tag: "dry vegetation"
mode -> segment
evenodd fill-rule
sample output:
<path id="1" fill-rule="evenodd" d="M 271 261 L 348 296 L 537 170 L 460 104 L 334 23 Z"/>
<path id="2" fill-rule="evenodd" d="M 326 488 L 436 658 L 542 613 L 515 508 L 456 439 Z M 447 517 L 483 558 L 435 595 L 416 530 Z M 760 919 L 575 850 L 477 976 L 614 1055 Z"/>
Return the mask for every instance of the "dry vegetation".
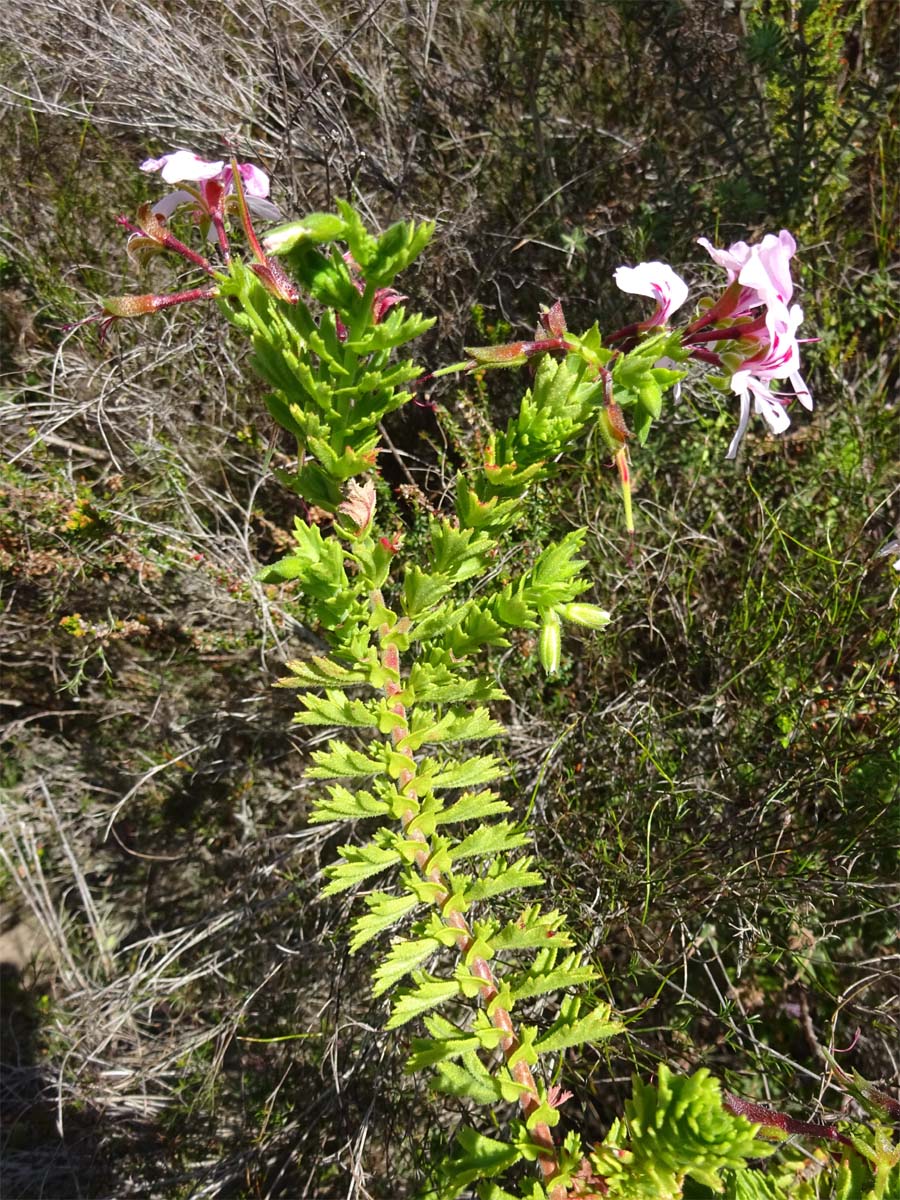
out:
<path id="1" fill-rule="evenodd" d="M 88 331 L 62 332 L 103 294 L 170 286 L 163 268 L 138 285 L 128 273 L 115 217 L 155 192 L 137 162 L 180 145 L 219 158 L 225 146 L 271 170 L 285 212 L 322 209 L 346 195 L 379 227 L 403 215 L 438 219 L 437 241 L 405 286 L 417 307 L 440 318 L 419 357 L 435 364 L 456 359 L 464 342 L 531 328 L 538 304 L 562 296 L 573 329 L 622 316 L 609 276 L 619 262 L 664 257 L 702 278 L 694 236 L 737 237 L 790 223 L 803 245 L 803 302 L 822 341 L 810 350 L 817 415 L 782 444 L 756 439 L 738 473 L 721 461 L 731 422 L 701 390 L 674 412 L 666 436 L 638 462 L 641 535 L 635 561 L 624 559 L 611 479 L 595 446 L 528 513 L 534 535 L 575 522 L 590 527 L 599 602 L 617 607 L 616 633 L 572 647 L 565 683 L 541 688 L 519 646 L 502 666 L 513 692 L 508 750 L 522 810 L 533 797 L 555 888 L 595 946 L 613 1000 L 634 1022 L 612 1059 L 572 1064 L 573 1118 L 600 1130 L 621 1107 L 629 1071 L 665 1056 L 686 1068 L 705 1062 L 743 1091 L 809 1110 L 840 1103 L 825 1085 L 820 1046 L 863 1030 L 854 1067 L 896 1087 L 897 700 L 891 675 L 898 635 L 896 578 L 876 552 L 900 517 L 896 393 L 898 377 L 896 6 L 889 0 L 820 4 L 804 59 L 794 43 L 773 44 L 764 15 L 789 38 L 788 3 L 635 0 L 601 3 L 447 0 L 148 2 L 9 0 L 0 13 L 0 156 L 6 188 L 0 219 L 0 432 L 7 459 L 0 481 L 2 799 L 4 1196 L 13 1197 L 396 1197 L 414 1192 L 420 1145 L 437 1127 L 430 1104 L 402 1074 L 403 1046 L 383 1034 L 365 963 L 342 952 L 347 906 L 318 899 L 317 870 L 333 851 L 333 829 L 305 830 L 304 739 L 290 732 L 290 695 L 270 689 L 284 659 L 312 637 L 253 572 L 282 548 L 294 509 L 270 473 L 281 452 L 238 346 L 211 311 L 120 324 L 102 347 Z M 457 395 L 449 384 L 435 394 L 446 415 L 411 407 L 390 423 L 389 481 L 435 491 L 487 403 L 498 424 L 509 393 Z"/>

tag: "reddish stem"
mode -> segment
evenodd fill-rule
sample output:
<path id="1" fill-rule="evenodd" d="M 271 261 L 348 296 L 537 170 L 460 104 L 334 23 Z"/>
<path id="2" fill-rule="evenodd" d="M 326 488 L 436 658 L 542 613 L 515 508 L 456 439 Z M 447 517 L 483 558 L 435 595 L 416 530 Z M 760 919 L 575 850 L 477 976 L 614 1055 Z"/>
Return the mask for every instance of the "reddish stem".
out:
<path id="1" fill-rule="evenodd" d="M 208 259 L 192 250 L 173 235 L 167 231 L 150 234 L 145 230 L 134 224 L 125 216 L 118 216 L 117 223 L 132 233 L 145 238 L 151 238 L 166 249 L 175 252 L 195 265 L 209 275 L 214 275 L 215 273 Z"/>
<path id="2" fill-rule="evenodd" d="M 405 836 L 422 844 L 422 849 L 415 854 L 417 866 L 428 881 L 440 885 L 442 889 L 433 902 L 441 910 L 451 896 L 439 869 L 426 870 L 431 851 L 428 841 L 420 829 L 410 827 L 416 815 L 412 808 L 405 811 L 401 819 Z M 541 1121 L 529 1132 L 532 1140 L 540 1150 L 539 1162 L 544 1179 L 550 1181 L 558 1168 L 555 1145 L 550 1127 Z M 532 1073 L 526 1062 L 520 1061 L 510 1068 L 513 1078 L 526 1090 L 520 1095 L 519 1104 L 527 1120 L 540 1104 L 538 1090 Z M 497 1005 L 490 1016 L 493 1025 L 504 1034 L 501 1046 L 508 1062 L 520 1045 L 509 1011 Z M 486 959 L 476 955 L 470 965 L 471 972 L 483 981 L 480 997 L 487 1008 L 496 997 L 499 989 Z M 445 923 L 456 931 L 457 951 L 463 956 L 470 950 L 474 940 L 471 930 L 461 913 L 454 911 L 444 916 Z M 384 648 L 381 665 L 399 679 L 400 663 L 398 646 L 390 640 L 392 630 L 385 624 L 380 631 Z M 392 740 L 396 746 L 409 735 L 406 707 L 398 700 L 390 709 L 403 720 L 392 732 Z M 416 799 L 415 772 L 403 770 L 397 781 L 398 790 Z M 400 683 L 390 678 L 383 687 L 389 701 L 403 690 Z M 558 1188 L 550 1191 L 550 1200 L 564 1200 L 566 1189 Z"/>

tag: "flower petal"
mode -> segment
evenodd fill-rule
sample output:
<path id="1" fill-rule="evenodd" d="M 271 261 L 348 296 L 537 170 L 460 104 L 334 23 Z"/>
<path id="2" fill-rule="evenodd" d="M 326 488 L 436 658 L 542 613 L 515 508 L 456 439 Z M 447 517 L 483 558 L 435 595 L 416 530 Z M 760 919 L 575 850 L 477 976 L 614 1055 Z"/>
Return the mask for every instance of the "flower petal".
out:
<path id="1" fill-rule="evenodd" d="M 180 150 L 163 155 L 157 159 L 149 159 L 141 164 L 141 170 L 147 172 L 160 171 L 165 182 L 172 183 L 207 180 L 215 177 L 223 171 L 225 163 L 221 162 L 209 162 L 200 158 L 192 152 L 185 150 Z"/>
<path id="2" fill-rule="evenodd" d="M 269 201 L 254 195 L 248 194 L 246 198 L 248 208 L 252 215 L 264 220 L 283 220 L 283 213 L 276 205 Z"/>
<path id="3" fill-rule="evenodd" d="M 669 265 L 658 261 L 643 262 L 634 267 L 620 266 L 614 273 L 614 280 L 619 289 L 627 293 L 650 297 L 657 301 L 657 311 L 651 319 L 654 324 L 664 322 L 668 316 L 682 306 L 688 295 L 688 286 Z"/>
<path id="4" fill-rule="evenodd" d="M 244 185 L 245 193 L 249 196 L 264 198 L 269 195 L 270 188 L 269 177 L 263 170 L 253 164 L 245 163 L 239 165 L 238 169 Z"/>

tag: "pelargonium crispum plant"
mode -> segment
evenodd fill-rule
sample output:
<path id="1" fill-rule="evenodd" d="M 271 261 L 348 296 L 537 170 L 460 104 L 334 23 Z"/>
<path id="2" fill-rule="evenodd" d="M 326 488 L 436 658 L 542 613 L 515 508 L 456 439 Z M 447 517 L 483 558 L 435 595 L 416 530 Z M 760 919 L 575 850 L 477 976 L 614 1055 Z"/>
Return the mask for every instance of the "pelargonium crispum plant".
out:
<path id="1" fill-rule="evenodd" d="M 307 776 L 323 784 L 310 820 L 356 824 L 356 835 L 327 870 L 327 893 L 359 888 L 361 911 L 350 930 L 350 952 L 376 940 L 383 949 L 373 973 L 373 994 L 388 998 L 387 1029 L 417 1023 L 409 1070 L 429 1072 L 435 1091 L 466 1101 L 471 1120 L 442 1159 L 425 1169 L 434 1198 L 476 1193 L 483 1200 L 561 1200 L 568 1196 L 788 1195 L 759 1189 L 746 1165 L 771 1149 L 756 1136 L 761 1125 L 787 1130 L 782 1117 L 722 1096 L 705 1071 L 681 1078 L 662 1068 L 656 1088 L 637 1083 L 626 1116 L 593 1148 L 574 1129 L 557 1136 L 565 1093 L 557 1083 L 562 1054 L 614 1037 L 623 1026 L 592 990 L 596 976 L 559 911 L 544 908 L 531 831 L 497 785 L 505 769 L 486 745 L 504 734 L 491 708 L 505 695 L 486 658 L 521 633 L 536 633 L 540 664 L 553 675 L 567 623 L 602 631 L 611 614 L 579 598 L 589 585 L 579 553 L 583 530 L 548 544 L 519 566 L 522 497 L 551 473 L 558 458 L 596 426 L 618 466 L 630 529 L 629 443 L 644 444 L 669 390 L 682 384 L 694 359 L 710 366 L 739 401 L 738 429 L 728 454 L 736 453 L 753 408 L 776 433 L 787 426 L 789 400 L 772 383 L 787 378 L 801 404 L 812 405 L 799 371 L 798 325 L 789 267 L 796 246 L 788 232 L 709 253 L 728 272 L 724 290 L 680 330 L 669 321 L 687 299 L 687 287 L 668 265 L 652 262 L 616 271 L 620 289 L 655 300 L 651 316 L 608 334 L 569 332 L 559 302 L 541 313 L 535 339 L 467 350 L 464 361 L 431 373 L 397 353 L 433 323 L 407 311 L 395 280 L 428 244 L 433 226 L 402 221 L 375 237 L 348 203 L 257 235 L 252 217 L 275 218 L 263 172 L 246 164 L 207 163 L 182 150 L 144 164 L 181 188 L 129 221 L 131 254 L 171 251 L 196 268 L 204 281 L 180 293 L 108 299 L 94 319 L 104 323 L 198 300 L 212 300 L 253 345 L 253 365 L 269 386 L 268 412 L 296 440 L 296 461 L 277 475 L 308 507 L 295 522 L 293 551 L 259 573 L 266 583 L 292 582 L 298 614 L 324 639 L 329 652 L 290 662 L 284 685 L 298 690 L 297 723 L 354 731 L 313 752 Z M 454 371 L 523 366 L 530 364 L 532 379 L 505 431 L 492 435 L 479 467 L 458 473 L 453 501 L 434 499 L 424 548 L 409 554 L 377 504 L 375 483 L 383 417 L 413 398 L 416 382 Z M 215 258 L 200 254 L 173 233 L 180 217 L 199 228 Z M 244 236 L 239 252 L 229 225 L 235 216 Z"/>

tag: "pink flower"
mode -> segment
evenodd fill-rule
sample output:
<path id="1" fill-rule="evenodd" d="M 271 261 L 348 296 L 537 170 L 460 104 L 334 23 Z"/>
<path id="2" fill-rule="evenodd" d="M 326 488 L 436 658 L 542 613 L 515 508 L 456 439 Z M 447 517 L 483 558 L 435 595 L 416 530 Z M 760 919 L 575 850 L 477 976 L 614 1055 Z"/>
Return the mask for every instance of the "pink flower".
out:
<path id="1" fill-rule="evenodd" d="M 221 161 L 209 162 L 186 150 L 179 150 L 141 163 L 141 170 L 145 172 L 160 172 L 164 182 L 195 185 L 172 192 L 153 205 L 152 213 L 167 219 L 179 208 L 186 207 L 197 223 L 210 222 L 209 239 L 221 242 L 221 228 L 226 211 L 237 206 L 231 165 Z M 269 179 L 265 172 L 252 164 L 245 163 L 238 166 L 248 207 L 253 215 L 265 219 L 281 219 L 281 211 L 266 199 L 269 193 Z"/>
<path id="2" fill-rule="evenodd" d="M 669 316 L 683 305 L 688 295 L 688 286 L 668 265 L 657 261 L 642 263 L 634 267 L 620 266 L 614 273 L 615 284 L 624 292 L 654 298 L 658 304 L 656 310 L 649 320 L 639 323 L 642 331 L 664 324 Z"/>
<path id="3" fill-rule="evenodd" d="M 796 242 L 788 230 L 782 230 L 778 235 L 766 234 L 761 243 L 752 246 L 742 241 L 734 243 L 727 250 L 715 248 L 705 237 L 697 239 L 719 266 L 726 270 L 728 277 L 728 288 L 717 304 L 703 315 L 702 321 L 695 322 L 693 328 L 716 321 L 733 320 L 745 315 L 761 305 L 770 306 L 779 305 L 786 311 L 793 294 L 793 284 L 790 273 L 790 260 L 796 252 Z"/>
<path id="4" fill-rule="evenodd" d="M 812 398 L 799 372 L 799 348 L 796 331 L 803 319 L 802 309 L 796 305 L 787 310 L 777 303 L 766 314 L 767 342 L 757 339 L 755 353 L 743 361 L 739 369 L 732 374 L 731 390 L 740 397 L 741 404 L 738 428 L 727 452 L 726 458 L 734 458 L 744 436 L 749 420 L 752 395 L 754 412 L 765 419 L 773 433 L 781 433 L 789 427 L 790 421 L 785 409 L 789 396 L 771 391 L 769 384 L 774 380 L 789 379 L 801 404 L 810 411 L 813 407 Z"/>

